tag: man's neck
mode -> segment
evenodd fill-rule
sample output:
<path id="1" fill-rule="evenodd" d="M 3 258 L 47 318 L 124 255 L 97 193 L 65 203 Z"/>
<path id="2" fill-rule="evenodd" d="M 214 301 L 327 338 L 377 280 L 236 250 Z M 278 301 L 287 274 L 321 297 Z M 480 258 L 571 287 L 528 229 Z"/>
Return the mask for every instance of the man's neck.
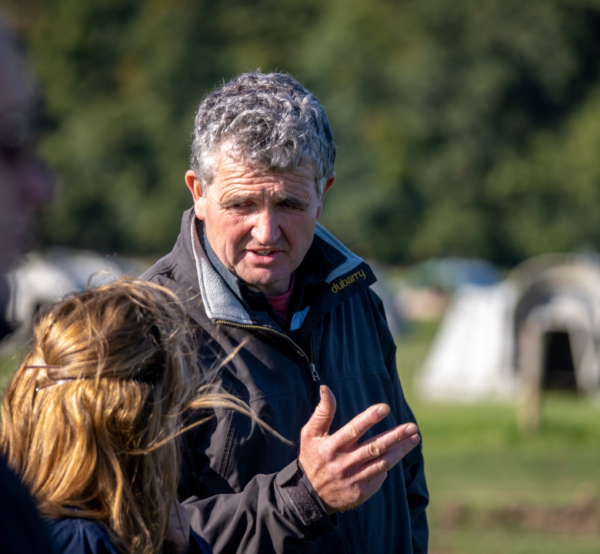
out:
<path id="1" fill-rule="evenodd" d="M 288 322 L 288 309 L 292 295 L 293 291 L 295 278 L 294 273 L 292 273 L 288 289 L 285 293 L 278 295 L 267 295 L 267 298 L 274 310 L 281 316 L 284 321 Z"/>
<path id="2" fill-rule="evenodd" d="M 285 283 L 285 286 L 277 286 L 277 290 L 273 290 L 273 286 L 268 289 L 270 290 L 266 290 L 262 287 L 255 286 L 240 280 L 242 282 L 250 289 L 254 291 L 263 293 L 267 298 L 278 297 L 287 294 L 293 286 L 293 273 L 289 276 Z"/>

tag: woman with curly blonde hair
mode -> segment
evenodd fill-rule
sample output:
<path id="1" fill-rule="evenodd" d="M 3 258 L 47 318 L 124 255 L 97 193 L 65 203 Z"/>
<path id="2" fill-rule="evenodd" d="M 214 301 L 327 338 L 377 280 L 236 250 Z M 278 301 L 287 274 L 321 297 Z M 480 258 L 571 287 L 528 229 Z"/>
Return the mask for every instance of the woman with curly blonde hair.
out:
<path id="1" fill-rule="evenodd" d="M 197 369 L 195 347 L 187 328 L 185 312 L 173 294 L 159 286 L 133 279 L 122 279 L 111 284 L 72 295 L 44 310 L 35 323 L 31 348 L 10 382 L 3 399 L 0 429 L 0 452 L 32 493 L 59 552 L 113 553 L 210 552 L 210 546 L 192 532 L 176 497 L 180 464 L 179 437 L 186 426 L 185 411 L 224 408 L 249 411 L 232 397 L 212 389 Z"/>

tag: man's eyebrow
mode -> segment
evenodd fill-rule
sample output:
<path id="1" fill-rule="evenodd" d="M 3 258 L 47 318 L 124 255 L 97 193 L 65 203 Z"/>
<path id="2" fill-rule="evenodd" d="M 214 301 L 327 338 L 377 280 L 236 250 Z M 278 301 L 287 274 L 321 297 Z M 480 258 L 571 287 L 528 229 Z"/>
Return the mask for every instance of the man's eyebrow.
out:
<path id="1" fill-rule="evenodd" d="M 244 203 L 255 198 L 253 195 L 239 194 L 235 194 L 228 197 L 224 200 L 220 200 L 220 205 L 225 208 Z"/>
<path id="2" fill-rule="evenodd" d="M 282 192 L 274 195 L 274 201 L 279 204 L 286 203 L 290 205 L 295 208 L 304 209 L 308 208 L 310 204 L 310 200 L 303 199 L 296 196 L 287 194 Z"/>
<path id="3" fill-rule="evenodd" d="M 302 199 L 296 196 L 287 194 L 283 192 L 282 193 L 278 193 L 273 196 L 272 201 L 277 204 L 281 204 L 285 203 L 295 208 L 301 209 L 305 209 L 309 207 L 310 201 Z M 220 203 L 223 208 L 227 208 L 238 205 L 246 203 L 244 202 L 262 199 L 262 195 L 242 194 L 235 194 L 220 202 Z"/>

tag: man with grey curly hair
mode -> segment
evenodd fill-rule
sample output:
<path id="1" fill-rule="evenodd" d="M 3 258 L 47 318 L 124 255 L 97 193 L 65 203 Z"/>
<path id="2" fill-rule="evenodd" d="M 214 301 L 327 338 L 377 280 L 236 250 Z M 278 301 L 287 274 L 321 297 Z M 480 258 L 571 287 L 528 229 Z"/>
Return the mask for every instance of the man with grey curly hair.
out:
<path id="1" fill-rule="evenodd" d="M 239 76 L 215 90 L 201 103 L 195 119 L 190 170 L 184 175 L 195 205 L 184 214 L 181 233 L 173 250 L 144 274 L 145 278 L 170 288 L 184 299 L 200 340 L 199 360 L 207 369 L 236 351 L 219 373 L 219 384 L 249 404 L 257 415 L 283 436 L 300 444 L 281 442 L 262 432 L 256 423 L 235 413 L 217 411 L 211 421 L 186 437 L 181 492 L 193 528 L 208 540 L 216 553 L 359 552 L 396 553 L 427 552 L 426 506 L 428 501 L 420 439 L 414 417 L 403 396 L 395 365 L 395 347 L 380 300 L 369 287 L 376 280 L 369 266 L 317 223 L 327 192 L 334 183 L 335 144 L 325 112 L 319 100 L 288 74 L 251 72 Z"/>

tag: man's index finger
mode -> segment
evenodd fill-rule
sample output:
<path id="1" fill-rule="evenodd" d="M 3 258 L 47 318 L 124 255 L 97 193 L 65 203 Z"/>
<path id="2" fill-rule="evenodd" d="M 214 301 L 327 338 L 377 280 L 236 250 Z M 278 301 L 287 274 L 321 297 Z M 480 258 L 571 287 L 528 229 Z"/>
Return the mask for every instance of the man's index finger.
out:
<path id="1" fill-rule="evenodd" d="M 389 414 L 390 408 L 385 404 L 381 404 L 372 406 L 354 418 L 330 437 L 334 448 L 341 448 L 354 444 L 370 429 L 376 424 L 383 420 Z"/>

